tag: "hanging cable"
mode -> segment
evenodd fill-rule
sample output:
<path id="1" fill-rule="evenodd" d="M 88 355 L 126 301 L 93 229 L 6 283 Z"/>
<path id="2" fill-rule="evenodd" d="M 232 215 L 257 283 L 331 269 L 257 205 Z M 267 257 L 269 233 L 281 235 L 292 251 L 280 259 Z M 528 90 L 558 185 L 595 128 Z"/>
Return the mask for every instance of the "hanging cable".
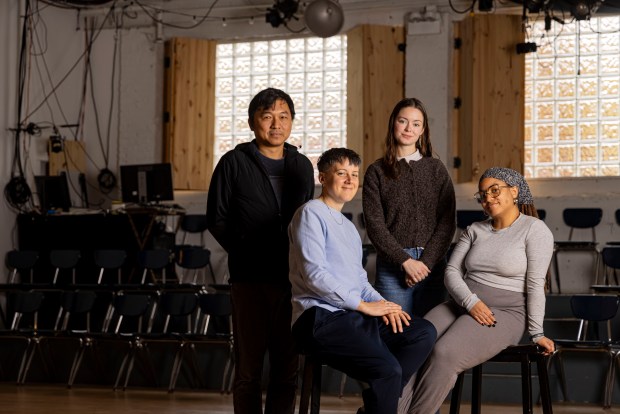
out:
<path id="1" fill-rule="evenodd" d="M 24 21 L 23 23 L 18 68 L 17 121 L 15 131 L 14 148 L 14 152 L 11 170 L 11 178 L 4 188 L 4 193 L 5 199 L 10 206 L 19 211 L 23 211 L 26 204 L 30 202 L 32 194 L 25 178 L 22 164 L 20 146 L 20 138 L 22 130 L 21 123 L 21 116 L 26 78 L 26 61 L 28 45 L 28 23 L 30 12 L 30 0 L 25 0 L 25 6 Z"/>

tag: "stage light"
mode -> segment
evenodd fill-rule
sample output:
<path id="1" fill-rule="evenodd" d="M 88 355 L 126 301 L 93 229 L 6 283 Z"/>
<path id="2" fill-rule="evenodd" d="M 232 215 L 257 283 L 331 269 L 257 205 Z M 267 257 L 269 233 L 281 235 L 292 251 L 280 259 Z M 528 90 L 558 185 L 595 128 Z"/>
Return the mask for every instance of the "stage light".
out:
<path id="1" fill-rule="evenodd" d="M 493 0 L 478 0 L 478 10 L 482 12 L 489 12 L 493 10 Z"/>
<path id="2" fill-rule="evenodd" d="M 590 4 L 586 1 L 585 0 L 581 0 L 576 3 L 572 11 L 574 16 L 576 20 L 585 20 L 590 18 L 591 10 Z"/>
<path id="3" fill-rule="evenodd" d="M 298 10 L 299 4 L 299 0 L 277 0 L 273 7 L 267 9 L 266 18 L 266 22 L 272 25 L 272 27 L 277 28 L 282 24 L 286 24 L 291 18 L 295 18 L 295 14 Z"/>
<path id="4" fill-rule="evenodd" d="M 335 35 L 341 30 L 344 22 L 344 13 L 340 4 L 334 0 L 314 0 L 305 8 L 304 18 L 307 26 L 311 32 L 320 37 L 325 38 Z"/>

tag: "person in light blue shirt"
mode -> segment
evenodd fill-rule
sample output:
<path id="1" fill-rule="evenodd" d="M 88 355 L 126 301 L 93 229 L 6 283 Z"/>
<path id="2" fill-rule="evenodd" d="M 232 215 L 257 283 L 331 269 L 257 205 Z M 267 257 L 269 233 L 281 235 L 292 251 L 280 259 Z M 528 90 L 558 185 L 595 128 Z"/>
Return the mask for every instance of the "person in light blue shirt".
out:
<path id="1" fill-rule="evenodd" d="M 360 158 L 354 151 L 344 148 L 335 148 L 327 151 L 320 157 L 317 164 L 322 191 L 318 198 L 308 202 L 297 210 L 289 226 L 289 277 L 292 287 L 293 322 L 292 331 L 300 352 L 318 356 L 323 362 L 355 379 L 368 383 L 370 387 L 363 392 L 364 408 L 359 410 L 368 414 L 395 414 L 403 387 L 427 358 L 435 342 L 436 332 L 432 324 L 425 320 L 408 315 L 399 305 L 384 299 L 370 284 L 362 264 L 362 245 L 357 229 L 341 212 L 345 203 L 353 199 L 358 189 Z"/>

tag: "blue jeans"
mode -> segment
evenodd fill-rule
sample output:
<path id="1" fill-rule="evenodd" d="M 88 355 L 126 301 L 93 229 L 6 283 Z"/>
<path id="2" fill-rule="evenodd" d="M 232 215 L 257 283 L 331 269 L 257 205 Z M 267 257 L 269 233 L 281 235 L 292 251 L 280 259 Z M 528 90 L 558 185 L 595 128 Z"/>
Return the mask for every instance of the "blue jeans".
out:
<path id="1" fill-rule="evenodd" d="M 394 264 L 378 257 L 376 263 L 375 289 L 387 300 L 400 304 L 404 310 L 411 315 L 422 317 L 431 309 L 435 306 L 444 302 L 447 298 L 447 292 L 443 283 L 446 264 L 445 258 L 441 259 L 432 269 L 427 278 L 413 286 L 409 288 L 405 283 L 405 279 L 406 275 L 400 264 Z M 407 248 L 403 250 L 411 257 L 416 260 L 420 258 L 423 252 L 423 248 Z"/>

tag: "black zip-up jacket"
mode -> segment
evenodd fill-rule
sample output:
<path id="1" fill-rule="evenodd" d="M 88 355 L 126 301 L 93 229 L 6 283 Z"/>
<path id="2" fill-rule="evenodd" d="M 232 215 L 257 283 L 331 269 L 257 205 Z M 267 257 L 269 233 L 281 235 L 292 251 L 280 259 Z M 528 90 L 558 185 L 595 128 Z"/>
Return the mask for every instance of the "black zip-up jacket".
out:
<path id="1" fill-rule="evenodd" d="M 224 155 L 215 168 L 208 192 L 207 211 L 208 228 L 214 237 L 227 252 L 230 277 L 230 282 L 288 283 L 288 243 L 287 228 L 296 209 L 312 198 L 314 194 L 314 177 L 312 164 L 307 157 L 299 153 L 296 147 L 285 143 L 284 185 L 281 203 L 281 212 L 267 173 L 256 152 L 255 143 L 242 143 Z"/>

